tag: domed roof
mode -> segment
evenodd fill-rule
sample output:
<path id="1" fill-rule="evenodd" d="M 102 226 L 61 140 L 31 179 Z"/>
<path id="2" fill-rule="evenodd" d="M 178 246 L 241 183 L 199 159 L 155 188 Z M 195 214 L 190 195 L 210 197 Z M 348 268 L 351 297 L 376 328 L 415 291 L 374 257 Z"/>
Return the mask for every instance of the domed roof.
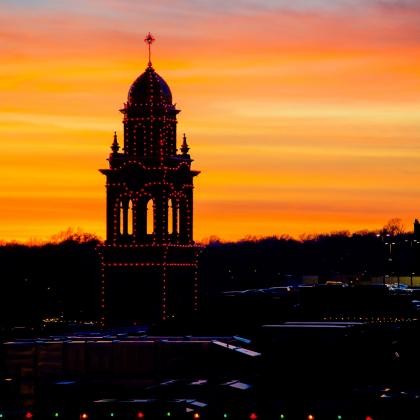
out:
<path id="1" fill-rule="evenodd" d="M 150 65 L 133 83 L 130 88 L 128 95 L 128 105 L 137 104 L 146 104 L 151 102 L 157 104 L 172 104 L 172 95 L 168 85 L 155 71 Z"/>

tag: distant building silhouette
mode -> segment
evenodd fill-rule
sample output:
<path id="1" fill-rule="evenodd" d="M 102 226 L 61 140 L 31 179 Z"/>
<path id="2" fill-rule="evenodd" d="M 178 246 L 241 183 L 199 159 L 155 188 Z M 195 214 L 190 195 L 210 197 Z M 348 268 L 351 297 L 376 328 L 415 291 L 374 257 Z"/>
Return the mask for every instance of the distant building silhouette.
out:
<path id="1" fill-rule="evenodd" d="M 418 240 L 420 239 L 420 223 L 418 219 L 415 219 L 414 224 L 414 238 Z"/>
<path id="2" fill-rule="evenodd" d="M 170 87 L 155 71 L 150 60 L 150 44 L 154 40 L 149 33 L 145 41 L 149 43 L 149 63 L 144 73 L 135 80 L 128 93 L 128 100 L 122 109 L 124 130 L 124 145 L 121 149 L 115 132 L 109 159 L 109 168 L 100 170 L 106 177 L 107 203 L 107 235 L 105 244 L 100 247 L 102 286 L 101 298 L 102 322 L 109 324 L 131 322 L 149 322 L 172 319 L 188 319 L 198 308 L 198 286 L 197 261 L 200 248 L 193 242 L 193 178 L 200 173 L 191 169 L 191 159 L 185 133 L 179 152 L 177 148 L 177 115 L 180 111 L 173 105 Z"/>

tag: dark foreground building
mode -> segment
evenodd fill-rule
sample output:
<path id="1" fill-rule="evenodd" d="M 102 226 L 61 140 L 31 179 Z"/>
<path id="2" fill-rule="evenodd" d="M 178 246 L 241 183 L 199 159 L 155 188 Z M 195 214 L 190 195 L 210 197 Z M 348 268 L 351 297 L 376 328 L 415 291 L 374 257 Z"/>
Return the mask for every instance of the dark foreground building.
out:
<path id="1" fill-rule="evenodd" d="M 173 104 L 171 91 L 166 82 L 156 73 L 149 59 L 148 68 L 131 84 L 127 101 L 122 109 L 124 130 L 124 144 L 121 151 L 116 134 L 112 143 L 108 169 L 100 169 L 106 177 L 107 201 L 107 240 L 100 249 L 102 285 L 101 296 L 102 323 L 109 324 L 148 323 L 169 320 L 185 322 L 198 310 L 198 292 L 197 259 L 200 248 L 193 243 L 193 178 L 200 173 L 191 169 L 191 159 L 185 134 L 179 151 L 177 147 L 177 115 L 180 111 Z M 145 40 L 150 45 L 153 40 L 150 34 Z"/>
<path id="2" fill-rule="evenodd" d="M 128 333 L 104 331 L 94 334 L 77 334 L 39 339 L 6 341 L 0 348 L 2 362 L 0 369 L 0 418 L 14 419 L 47 419 L 60 418 L 68 420 L 88 419 L 103 420 L 111 418 L 125 419 L 234 420 L 391 420 L 417 419 L 420 415 L 420 389 L 418 381 L 420 370 L 417 360 L 419 350 L 418 325 L 383 326 L 351 322 L 287 322 L 261 326 L 256 340 L 239 337 L 146 336 L 141 331 Z"/>

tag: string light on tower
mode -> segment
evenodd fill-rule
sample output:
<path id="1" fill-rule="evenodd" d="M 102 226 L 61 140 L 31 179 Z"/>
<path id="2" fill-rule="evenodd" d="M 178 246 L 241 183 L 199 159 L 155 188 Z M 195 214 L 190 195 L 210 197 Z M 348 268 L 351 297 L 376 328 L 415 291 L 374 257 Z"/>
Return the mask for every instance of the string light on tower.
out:
<path id="1" fill-rule="evenodd" d="M 169 307 L 171 316 L 186 312 L 185 305 L 181 307 L 177 283 L 181 277 L 188 276 L 191 290 L 188 290 L 190 315 L 198 310 L 198 265 L 199 247 L 193 242 L 193 179 L 200 173 L 191 169 L 190 149 L 184 136 L 178 153 L 176 134 L 178 108 L 173 103 L 170 88 L 152 67 L 152 45 L 156 38 L 149 32 L 144 39 L 148 49 L 148 67 L 132 84 L 122 109 L 124 130 L 124 146 L 121 152 L 115 132 L 109 158 L 109 168 L 100 170 L 107 177 L 107 239 L 105 244 L 100 246 L 101 278 L 101 309 L 108 317 L 118 304 L 107 305 L 116 294 L 107 292 L 106 288 L 124 287 L 126 278 L 134 275 L 143 282 L 154 281 L 159 283 L 159 300 L 153 310 L 163 320 L 167 319 Z M 133 311 L 151 310 L 152 305 L 133 305 Z M 153 212 L 153 217 L 147 217 L 150 204 Z M 172 227 L 169 232 L 169 216 Z M 123 290 L 117 295 L 124 296 Z M 134 282 L 133 291 L 138 286 Z"/>

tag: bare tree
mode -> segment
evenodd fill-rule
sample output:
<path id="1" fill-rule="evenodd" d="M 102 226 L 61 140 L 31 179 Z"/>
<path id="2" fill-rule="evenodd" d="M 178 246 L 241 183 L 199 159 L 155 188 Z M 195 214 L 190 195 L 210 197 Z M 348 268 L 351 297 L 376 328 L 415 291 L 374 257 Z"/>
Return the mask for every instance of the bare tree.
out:
<path id="1" fill-rule="evenodd" d="M 389 234 L 392 236 L 394 236 L 402 234 L 405 232 L 405 228 L 403 223 L 401 219 L 399 218 L 391 218 L 386 224 L 381 231 L 385 234 Z"/>

